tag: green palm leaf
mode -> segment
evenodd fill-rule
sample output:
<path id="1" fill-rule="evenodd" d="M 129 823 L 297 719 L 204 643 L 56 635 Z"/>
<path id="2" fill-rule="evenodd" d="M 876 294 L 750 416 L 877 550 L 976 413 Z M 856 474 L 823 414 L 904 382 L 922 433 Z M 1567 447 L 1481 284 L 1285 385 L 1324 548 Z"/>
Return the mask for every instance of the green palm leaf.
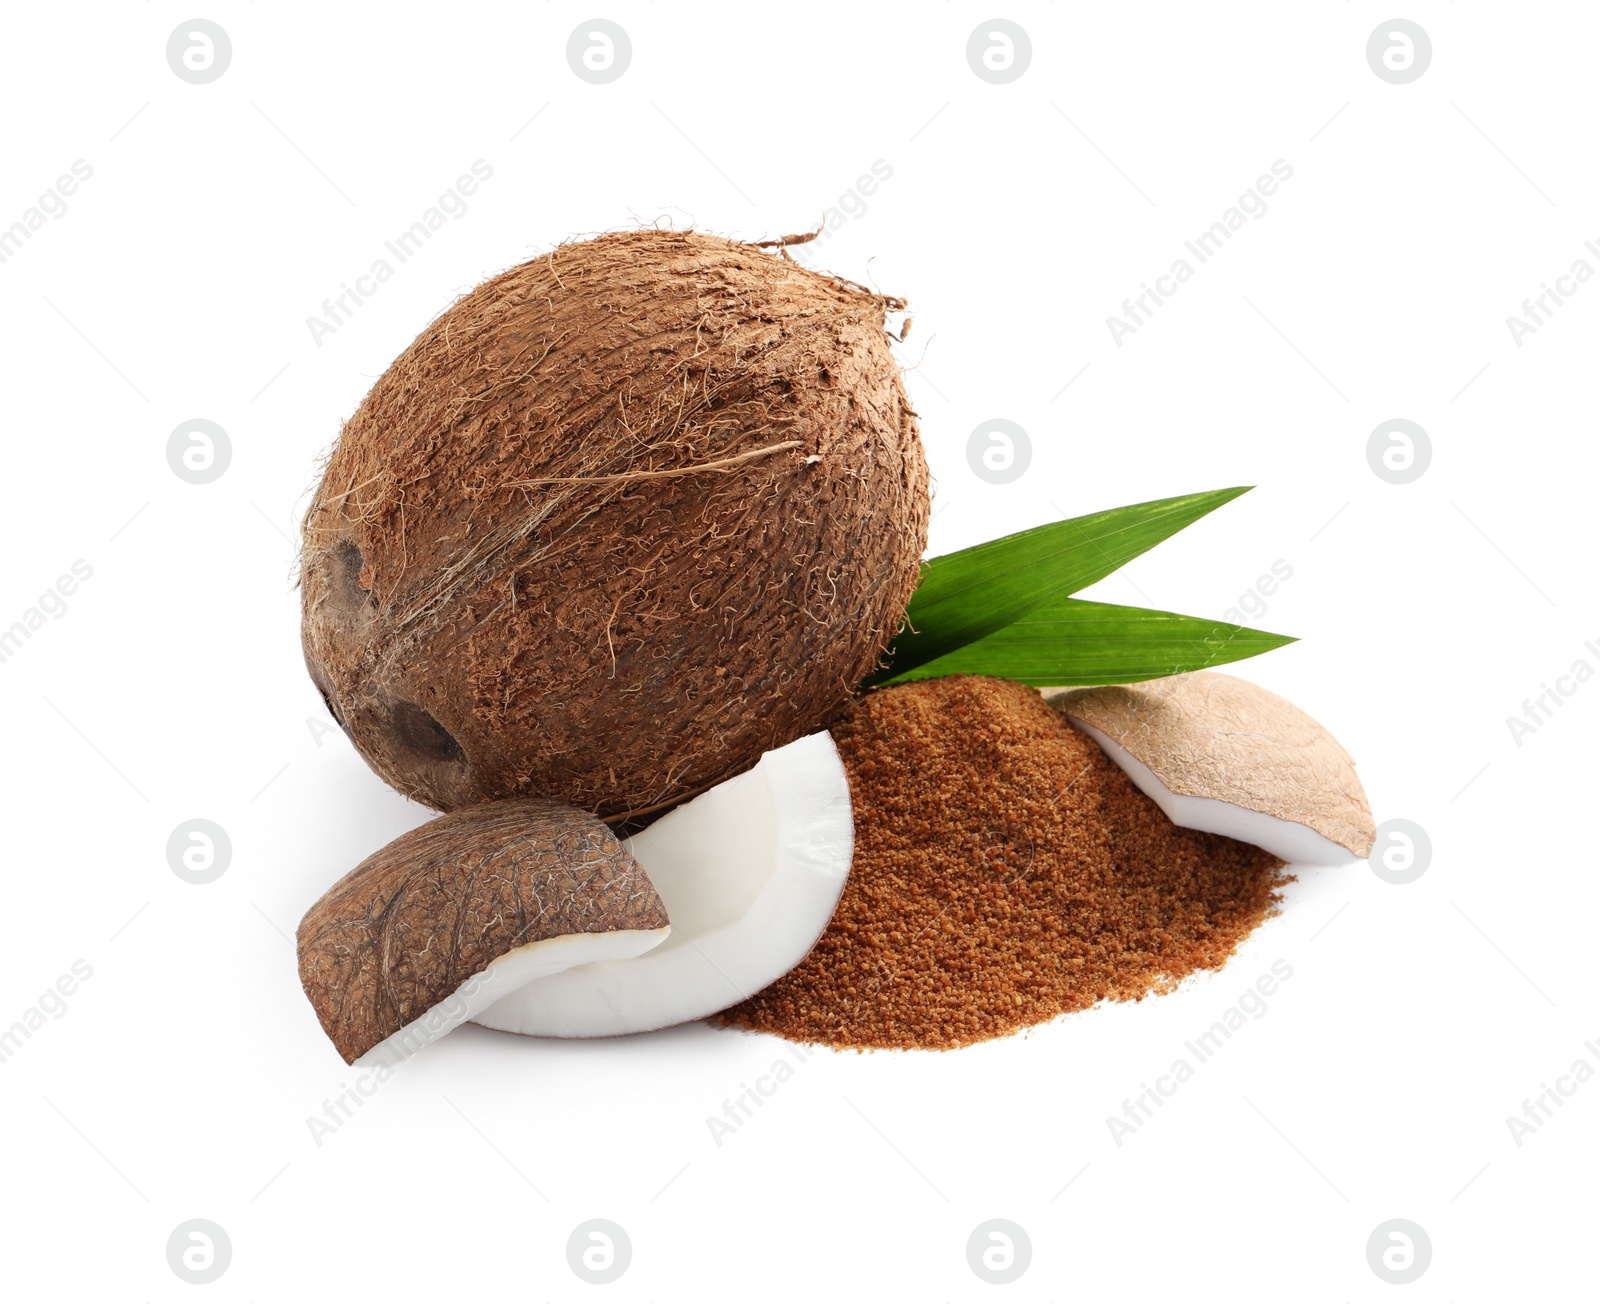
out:
<path id="1" fill-rule="evenodd" d="M 1063 598 L 1099 580 L 1208 513 L 1248 491 L 1248 486 L 1180 496 L 1108 510 L 1034 528 L 930 560 L 906 612 L 907 624 L 887 655 L 888 665 L 868 681 L 869 687 L 886 683 L 992 635 L 1047 601 Z"/>
<path id="2" fill-rule="evenodd" d="M 1232 624 L 1173 613 L 1067 598 L 1043 604 L 990 635 L 896 675 L 893 683 L 956 674 L 984 674 L 1036 686 L 1076 686 L 1136 682 L 1238 661 L 1296 641 L 1292 638 Z"/>

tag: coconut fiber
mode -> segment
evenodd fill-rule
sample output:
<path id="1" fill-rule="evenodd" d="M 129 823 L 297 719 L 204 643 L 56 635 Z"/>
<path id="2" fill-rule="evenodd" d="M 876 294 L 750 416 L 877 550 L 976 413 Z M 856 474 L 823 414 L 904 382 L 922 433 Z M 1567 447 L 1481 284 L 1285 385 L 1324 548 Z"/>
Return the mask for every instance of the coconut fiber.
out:
<path id="1" fill-rule="evenodd" d="M 487 281 L 439 316 L 381 377 L 345 426 L 305 519 L 302 561 L 303 641 L 311 675 L 366 761 L 400 791 L 444 810 L 514 795 L 537 795 L 614 818 L 663 808 L 752 766 L 762 753 L 821 727 L 876 665 L 915 585 L 928 522 L 928 471 L 884 322 L 903 302 L 803 268 L 779 252 L 692 232 L 635 231 L 564 246 Z"/>
<path id="2" fill-rule="evenodd" d="M 1264 851 L 1228 838 L 1179 828 L 1083 733 L 1075 729 L 1031 688 L 997 679 L 959 676 L 889 688 L 861 698 L 832 731 L 852 789 L 856 845 L 851 874 L 831 923 L 805 960 L 781 980 L 721 1015 L 722 1022 L 803 1041 L 858 1048 L 952 1048 L 1003 1035 L 1106 1000 L 1132 1000 L 1171 989 L 1193 972 L 1221 967 L 1243 938 L 1275 910 L 1284 864 Z"/>

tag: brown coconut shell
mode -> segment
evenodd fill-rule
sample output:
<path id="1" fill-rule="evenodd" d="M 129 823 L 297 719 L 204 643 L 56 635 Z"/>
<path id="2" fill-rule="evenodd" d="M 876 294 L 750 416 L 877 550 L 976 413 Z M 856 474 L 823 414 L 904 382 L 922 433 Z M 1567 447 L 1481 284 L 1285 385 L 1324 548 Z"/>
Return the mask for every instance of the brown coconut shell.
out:
<path id="1" fill-rule="evenodd" d="M 304 916 L 297 933 L 300 978 L 326 1034 L 349 1063 L 441 1003 L 495 960 L 519 947 L 573 934 L 665 929 L 668 913 L 646 873 L 604 824 L 586 813 L 538 800 L 513 800 L 455 812 L 410 831 L 373 854 L 331 888 Z"/>
<path id="2" fill-rule="evenodd" d="M 402 792 L 443 810 L 514 794 L 536 794 L 615 818 L 668 805 L 750 767 L 762 753 L 821 727 L 876 665 L 915 587 L 928 521 L 928 474 L 914 415 L 889 347 L 884 316 L 904 303 L 801 267 L 779 252 L 698 233 L 644 230 L 567 245 L 491 279 L 449 308 L 389 367 L 345 426 L 303 524 L 303 646 L 312 676 L 368 764 Z"/>

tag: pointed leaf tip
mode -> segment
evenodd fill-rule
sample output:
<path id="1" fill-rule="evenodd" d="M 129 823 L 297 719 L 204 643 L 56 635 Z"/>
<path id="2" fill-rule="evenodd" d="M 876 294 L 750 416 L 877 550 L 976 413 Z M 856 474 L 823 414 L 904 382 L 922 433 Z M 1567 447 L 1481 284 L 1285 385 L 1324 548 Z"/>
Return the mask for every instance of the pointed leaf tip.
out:
<path id="1" fill-rule="evenodd" d="M 868 682 L 879 685 L 1001 630 L 1043 603 L 1063 598 L 1101 579 L 1205 515 L 1249 491 L 1252 486 L 1239 486 L 1141 503 L 1047 524 L 926 561 L 921 582 L 906 611 L 906 628 L 896 639 L 885 667 Z"/>

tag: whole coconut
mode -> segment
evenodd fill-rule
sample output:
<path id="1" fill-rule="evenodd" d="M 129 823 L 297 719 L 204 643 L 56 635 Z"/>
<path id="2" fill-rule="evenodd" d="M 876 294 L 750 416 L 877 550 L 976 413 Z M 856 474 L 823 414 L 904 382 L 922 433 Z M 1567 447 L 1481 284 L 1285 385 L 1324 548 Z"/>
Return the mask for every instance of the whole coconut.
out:
<path id="1" fill-rule="evenodd" d="M 748 768 L 765 752 L 822 726 L 868 673 L 899 627 L 927 537 L 928 474 L 913 412 L 890 352 L 884 316 L 905 304 L 798 266 L 783 253 L 692 232 L 644 230 L 566 245 L 489 280 L 449 308 L 387 369 L 346 424 L 303 523 L 303 646 L 312 677 L 368 764 L 402 792 L 444 810 L 517 794 L 541 795 L 616 819 L 664 807 Z"/>

